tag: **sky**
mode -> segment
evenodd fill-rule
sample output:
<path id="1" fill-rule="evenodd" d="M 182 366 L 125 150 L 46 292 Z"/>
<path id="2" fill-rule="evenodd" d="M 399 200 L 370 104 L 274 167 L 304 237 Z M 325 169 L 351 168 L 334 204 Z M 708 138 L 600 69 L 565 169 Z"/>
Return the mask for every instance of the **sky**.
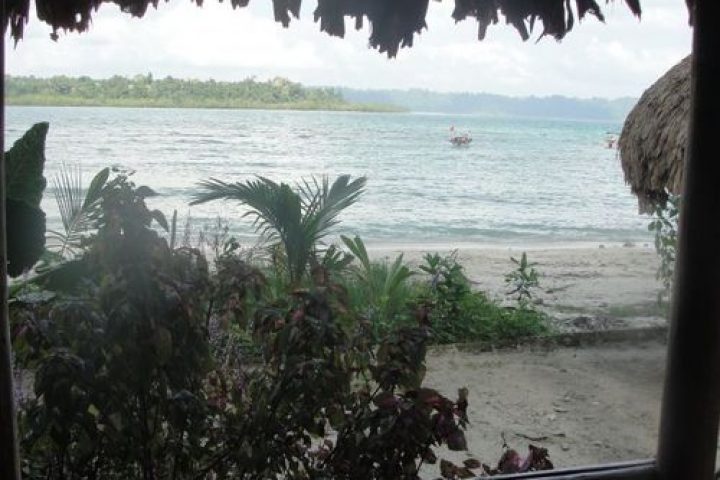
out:
<path id="1" fill-rule="evenodd" d="M 281 76 L 308 85 L 343 86 L 367 89 L 386 88 L 419 88 L 447 92 L 484 92 L 515 96 L 563 95 L 581 98 L 639 96 L 652 82 L 691 51 L 691 31 L 687 23 L 687 12 L 684 0 L 644 0 L 642 20 L 635 18 L 620 0 L 604 5 L 605 24 L 588 15 L 561 43 L 549 37 L 538 40 L 539 31 L 524 43 L 514 29 L 501 23 L 490 27 L 485 41 L 477 41 L 477 24 L 470 19 L 456 24 L 451 16 L 454 1 L 431 1 L 427 19 L 428 29 L 417 37 L 413 49 L 402 49 L 394 60 L 367 47 L 368 27 L 360 31 L 351 30 L 352 20 L 347 20 L 348 32 L 344 41 L 321 32 L 312 18 L 315 2 L 305 0 L 299 21 L 293 20 L 287 30 L 274 21 L 270 0 L 252 0 L 249 7 L 233 11 L 229 2 L 206 1 L 201 9 L 188 0 L 173 0 L 149 11 L 141 21 L 121 13 L 115 5 L 104 5 L 97 14 L 88 33 L 61 33 L 58 42 L 50 40 L 51 28 L 32 17 L 24 40 L 7 52 L 7 74 L 48 76 L 59 75 L 103 77 L 152 73 L 156 77 L 196 78 L 234 81 L 253 76 L 263 79 Z"/>

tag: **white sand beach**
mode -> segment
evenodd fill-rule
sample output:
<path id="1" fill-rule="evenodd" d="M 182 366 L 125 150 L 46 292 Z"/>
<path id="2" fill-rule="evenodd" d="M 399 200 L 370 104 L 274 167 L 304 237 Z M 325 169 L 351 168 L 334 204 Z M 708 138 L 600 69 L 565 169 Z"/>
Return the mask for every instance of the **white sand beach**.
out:
<path id="1" fill-rule="evenodd" d="M 644 342 L 576 348 L 560 348 L 548 351 L 526 349 L 515 351 L 478 354 L 446 350 L 429 354 L 426 385 L 454 398 L 459 387 L 468 387 L 470 427 L 466 433 L 469 449 L 468 453 L 442 451 L 444 458 L 459 462 L 471 455 L 487 464 L 496 464 L 501 453 L 503 433 L 511 447 L 526 455 L 528 443 L 547 448 L 556 468 L 653 457 L 656 445 L 666 346 L 659 342 Z M 433 466 L 424 471 L 425 478 L 432 478 Z"/>

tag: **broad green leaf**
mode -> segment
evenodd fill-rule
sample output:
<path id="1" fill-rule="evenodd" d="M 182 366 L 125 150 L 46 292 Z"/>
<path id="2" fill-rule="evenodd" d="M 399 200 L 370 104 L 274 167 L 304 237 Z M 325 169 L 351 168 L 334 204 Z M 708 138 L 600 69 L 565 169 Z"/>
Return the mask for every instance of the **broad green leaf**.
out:
<path id="1" fill-rule="evenodd" d="M 106 167 L 96 174 L 91 183 L 87 191 L 83 204 L 83 208 L 88 208 L 98 200 L 99 200 L 101 192 L 109 177 L 110 169 Z"/>
<path id="2" fill-rule="evenodd" d="M 44 122 L 36 124 L 21 137 L 5 155 L 6 169 L 6 194 L 7 198 L 21 201 L 30 206 L 39 207 L 42 196 L 47 183 L 43 173 L 45 158 L 45 141 L 49 126 L 49 124 Z"/>
<path id="3" fill-rule="evenodd" d="M 145 186 L 139 186 L 136 191 L 136 195 L 142 198 L 146 198 L 153 197 L 157 195 L 156 192 L 149 187 Z"/>
<path id="4" fill-rule="evenodd" d="M 151 211 L 151 215 L 152 217 L 166 232 L 169 231 L 169 228 L 167 220 L 163 213 L 159 210 L 155 210 Z"/>
<path id="5" fill-rule="evenodd" d="M 46 182 L 43 172 L 45 160 L 44 148 L 46 135 L 49 127 L 48 123 L 38 123 L 24 134 L 5 155 L 6 182 L 6 210 L 8 230 L 7 235 L 7 252 L 8 272 L 9 276 L 18 276 L 35 264 L 44 252 L 45 240 L 45 213 L 39 208 Z"/>
<path id="6" fill-rule="evenodd" d="M 45 232 L 46 222 L 44 212 L 36 207 L 28 205 L 24 202 L 9 198 L 6 201 L 6 218 L 8 227 L 7 236 L 7 256 L 8 262 L 7 267 L 9 276 L 16 277 L 35 264 L 41 257 L 45 249 Z"/>

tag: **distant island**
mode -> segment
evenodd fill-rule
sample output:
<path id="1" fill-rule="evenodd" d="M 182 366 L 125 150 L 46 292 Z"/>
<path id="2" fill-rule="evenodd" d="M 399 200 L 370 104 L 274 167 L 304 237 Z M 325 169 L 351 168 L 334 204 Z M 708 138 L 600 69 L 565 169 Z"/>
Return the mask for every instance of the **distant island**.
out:
<path id="1" fill-rule="evenodd" d="M 58 76 L 39 78 L 32 76 L 5 76 L 6 104 L 11 105 L 42 106 L 90 106 L 135 107 L 210 108 L 253 109 L 395 112 L 405 110 L 390 104 L 373 104 L 347 101 L 337 89 L 325 87 L 307 87 L 280 77 L 265 81 L 261 81 L 251 78 L 236 82 L 188 80 L 169 77 L 158 79 L 149 74 L 131 77 L 116 76 L 106 79 L 95 79 L 85 76 L 78 77 Z"/>
<path id="2" fill-rule="evenodd" d="M 206 108 L 355 111 L 374 112 L 401 112 L 405 111 L 458 114 L 475 114 L 503 117 L 553 118 L 610 121 L 621 122 L 636 102 L 635 98 L 604 99 L 600 98 L 582 99 L 559 96 L 537 97 L 513 97 L 487 93 L 445 93 L 419 89 L 401 90 L 364 90 L 341 87 L 310 87 L 279 77 L 261 82 L 253 77 L 235 82 L 179 79 L 171 77 L 157 79 L 149 74 L 130 77 L 115 76 L 105 79 L 95 79 L 85 76 L 78 77 L 56 76 L 49 78 L 39 78 L 31 76 L 6 76 L 6 102 L 10 105 L 144 107 Z"/>
<path id="3" fill-rule="evenodd" d="M 636 102 L 637 98 L 627 97 L 615 99 L 594 98 L 588 99 L 571 98 L 563 96 L 532 97 L 513 97 L 487 93 L 443 93 L 421 89 L 399 90 L 363 90 L 340 87 L 339 91 L 346 100 L 352 102 L 392 105 L 416 112 L 470 114 L 504 117 L 526 117 L 608 121 L 619 122 L 623 121 Z"/>

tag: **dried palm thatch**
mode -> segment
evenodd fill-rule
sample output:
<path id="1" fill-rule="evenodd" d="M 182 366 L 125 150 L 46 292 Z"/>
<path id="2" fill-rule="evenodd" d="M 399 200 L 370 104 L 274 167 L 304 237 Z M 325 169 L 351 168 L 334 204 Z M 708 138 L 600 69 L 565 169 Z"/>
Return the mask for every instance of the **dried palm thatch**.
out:
<path id="1" fill-rule="evenodd" d="M 640 212 L 651 212 L 654 206 L 665 202 L 669 193 L 680 194 L 682 186 L 684 163 L 687 141 L 690 104 L 690 71 L 691 57 L 688 56 L 672 68 L 649 88 L 644 93 L 625 121 L 619 141 L 619 150 L 626 181 L 638 198 Z"/>
<path id="2" fill-rule="evenodd" d="M 345 33 L 345 16 L 354 18 L 356 28 L 361 28 L 365 17 L 371 24 L 370 46 L 394 58 L 400 47 L 412 46 L 414 35 L 427 27 L 425 21 L 429 0 L 319 0 L 314 15 L 315 21 L 319 21 L 321 30 L 331 35 L 343 37 Z M 507 23 L 513 25 L 524 39 L 528 39 L 536 22 L 543 23 L 541 36 L 548 35 L 560 40 L 573 27 L 576 16 L 581 19 L 589 12 L 602 21 L 604 17 L 596 0 L 574 0 L 574 8 L 569 0 L 455 0 L 455 7 L 452 17 L 457 22 L 473 16 L 479 24 L 478 37 L 482 40 L 485 36 L 488 26 L 499 22 L 502 15 Z M 54 29 L 53 38 L 57 37 L 57 30 L 84 31 L 89 27 L 93 15 L 102 4 L 117 4 L 124 12 L 141 18 L 150 6 L 157 7 L 161 0 L 35 0 L 36 16 Z M 6 0 L 4 26 L 5 31 L 9 28 L 16 41 L 22 38 L 25 25 L 29 19 L 31 0 Z M 291 17 L 299 17 L 301 0 L 273 0 L 275 20 L 288 27 Z M 632 12 L 639 16 L 641 11 L 639 0 L 624 0 Z M 229 0 L 233 7 L 246 7 L 250 0 Z M 191 0 L 200 7 L 204 0 Z"/>

